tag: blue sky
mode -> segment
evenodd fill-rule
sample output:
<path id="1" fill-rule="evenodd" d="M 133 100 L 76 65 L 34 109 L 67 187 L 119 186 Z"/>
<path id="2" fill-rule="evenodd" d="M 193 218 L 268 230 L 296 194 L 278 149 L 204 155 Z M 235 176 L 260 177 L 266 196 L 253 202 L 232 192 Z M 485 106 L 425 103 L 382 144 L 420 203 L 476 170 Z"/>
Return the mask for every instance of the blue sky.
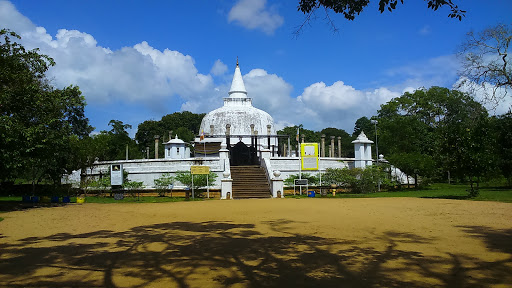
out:
<path id="1" fill-rule="evenodd" d="M 321 12 L 296 38 L 293 33 L 304 20 L 304 15 L 297 11 L 298 1 L 245 0 L 153 1 L 0 1 L 0 26 L 14 30 L 23 37 L 22 42 L 28 48 L 39 47 L 42 52 L 54 58 L 58 64 L 47 73 L 57 88 L 78 84 L 87 101 L 86 115 L 97 131 L 108 129 L 108 120 L 115 119 L 133 125 L 132 137 L 138 124 L 146 120 L 159 120 L 162 116 L 178 111 L 207 112 L 222 106 L 222 97 L 226 98 L 238 56 L 248 93 L 256 107 L 266 111 L 272 115 L 279 129 L 288 125 L 303 124 L 305 128 L 316 130 L 329 127 L 341 128 L 351 133 L 358 117 L 375 115 L 381 104 L 408 91 L 433 85 L 451 87 L 457 82 L 459 62 L 455 54 L 466 33 L 472 30 L 478 31 L 498 23 L 512 23 L 512 0 L 454 0 L 467 14 L 462 21 L 448 18 L 449 8 L 443 8 L 435 12 L 426 8 L 426 1 L 407 1 L 392 13 L 379 13 L 376 0 L 354 21 L 348 21 L 338 15 L 330 14 L 340 32 L 332 33 Z M 505 112 L 510 105 L 506 103 L 497 108 L 497 113 Z"/>

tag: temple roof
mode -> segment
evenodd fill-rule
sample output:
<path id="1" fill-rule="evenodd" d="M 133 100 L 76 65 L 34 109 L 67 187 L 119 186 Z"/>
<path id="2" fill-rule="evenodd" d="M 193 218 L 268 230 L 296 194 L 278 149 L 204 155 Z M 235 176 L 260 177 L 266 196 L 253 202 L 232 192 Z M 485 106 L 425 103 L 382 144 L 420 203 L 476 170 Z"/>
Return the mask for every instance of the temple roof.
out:
<path id="1" fill-rule="evenodd" d="M 204 131 L 210 135 L 225 135 L 226 131 L 226 125 L 230 124 L 230 135 L 252 135 L 256 130 L 261 135 L 266 135 L 269 125 L 271 128 L 271 135 L 275 135 L 276 133 L 272 117 L 266 112 L 252 106 L 252 99 L 248 97 L 243 80 L 239 65 L 237 59 L 237 65 L 234 74 L 230 91 L 229 92 L 229 97 L 225 98 L 223 106 L 210 112 L 202 119 L 200 131 Z"/>

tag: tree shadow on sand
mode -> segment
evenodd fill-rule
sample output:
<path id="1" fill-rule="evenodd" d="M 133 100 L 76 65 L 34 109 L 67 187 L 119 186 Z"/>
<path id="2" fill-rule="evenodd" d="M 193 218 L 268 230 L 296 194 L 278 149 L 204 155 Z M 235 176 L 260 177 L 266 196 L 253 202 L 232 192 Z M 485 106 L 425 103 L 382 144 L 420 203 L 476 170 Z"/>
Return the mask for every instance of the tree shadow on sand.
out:
<path id="1" fill-rule="evenodd" d="M 375 236 L 385 248 L 379 249 L 364 241 L 325 238 L 316 236 L 298 234 L 288 227 L 297 223 L 285 219 L 261 223 L 273 232 L 264 234 L 254 224 L 240 224 L 229 222 L 174 222 L 135 227 L 127 231 L 119 232 L 104 230 L 79 234 L 60 233 L 45 237 L 31 237 L 1 246 L 0 283 L 9 287 L 146 287 L 159 285 L 165 281 L 172 287 L 191 287 L 206 286 L 229 287 L 236 284 L 247 287 L 431 287 L 434 282 L 437 286 L 454 287 L 483 287 L 492 284 L 510 284 L 508 275 L 512 275 L 510 258 L 505 261 L 487 262 L 464 255 L 449 254 L 445 257 L 431 256 L 402 248 L 403 245 L 432 245 L 433 240 L 414 234 L 391 231 Z M 477 237 L 481 235 L 477 227 L 461 227 Z M 130 279 L 122 285 L 118 284 L 122 279 Z M 504 252 L 509 253 L 508 248 L 497 248 Z M 479 276 L 467 276 L 473 272 Z"/>

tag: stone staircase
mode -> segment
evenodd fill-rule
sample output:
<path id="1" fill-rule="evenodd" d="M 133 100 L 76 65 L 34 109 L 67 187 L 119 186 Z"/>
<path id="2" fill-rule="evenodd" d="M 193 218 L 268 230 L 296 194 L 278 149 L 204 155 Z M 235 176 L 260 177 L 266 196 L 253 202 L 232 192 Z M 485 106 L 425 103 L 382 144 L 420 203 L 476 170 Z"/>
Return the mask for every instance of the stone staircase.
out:
<path id="1" fill-rule="evenodd" d="M 264 169 L 258 166 L 231 166 L 231 176 L 233 180 L 232 188 L 233 198 L 236 199 L 261 198 L 269 198 L 271 197 L 269 184 L 267 180 L 266 174 Z"/>

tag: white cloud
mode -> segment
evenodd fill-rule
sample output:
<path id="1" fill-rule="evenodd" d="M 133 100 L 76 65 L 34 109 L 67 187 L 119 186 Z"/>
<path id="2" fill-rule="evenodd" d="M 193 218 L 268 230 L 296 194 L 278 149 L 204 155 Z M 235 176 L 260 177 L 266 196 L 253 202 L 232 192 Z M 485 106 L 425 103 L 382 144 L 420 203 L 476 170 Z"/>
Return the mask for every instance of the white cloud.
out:
<path id="1" fill-rule="evenodd" d="M 100 103 L 109 103 L 113 101 L 121 101 L 136 102 L 163 113 L 166 106 L 161 102 L 171 101 L 172 97 L 177 95 L 185 101 L 194 101 L 199 98 L 214 94 L 214 85 L 212 76 L 199 73 L 191 56 L 167 49 L 160 51 L 152 47 L 144 41 L 131 47 L 125 47 L 113 51 L 99 45 L 93 36 L 84 32 L 73 30 L 59 29 L 54 38 L 42 27 L 37 27 L 27 18 L 19 13 L 10 2 L 0 2 L 0 26 L 8 27 L 22 36 L 22 44 L 29 49 L 39 47 L 42 54 L 47 54 L 54 59 L 57 64 L 49 70 L 47 75 L 53 82 L 56 87 L 60 88 L 70 85 L 78 85 L 86 98 L 89 104 Z"/>
<path id="2" fill-rule="evenodd" d="M 259 29 L 270 35 L 274 33 L 274 31 L 284 23 L 284 18 L 277 13 L 276 6 L 266 7 L 266 0 L 239 0 L 231 9 L 228 15 L 228 21 L 237 23 L 239 25 L 249 29 Z"/>
<path id="3" fill-rule="evenodd" d="M 214 64 L 210 71 L 211 74 L 215 76 L 219 76 L 222 75 L 227 72 L 228 68 L 226 64 L 225 64 L 219 59 L 217 59 Z"/>
<path id="4" fill-rule="evenodd" d="M 387 88 L 382 87 L 369 91 L 358 90 L 351 86 L 345 84 L 341 81 L 338 81 L 329 86 L 322 82 L 315 83 L 304 89 L 303 92 L 297 99 L 304 104 L 305 110 L 311 115 L 315 116 L 311 119 L 313 127 L 320 129 L 328 127 L 338 127 L 344 129 L 350 133 L 356 120 L 361 117 L 374 115 L 379 108 L 381 104 L 385 103 L 391 99 L 400 96 L 400 93 L 392 91 Z"/>
<path id="5" fill-rule="evenodd" d="M 475 99 L 481 103 L 488 109 L 489 113 L 499 115 L 506 113 L 512 109 L 512 89 L 505 89 L 503 88 L 496 90 L 496 98 L 494 101 L 488 98 L 493 94 L 494 87 L 491 84 L 479 85 L 472 83 L 466 78 L 461 77 L 453 86 L 452 89 L 457 89 L 460 91 L 469 93 L 473 95 Z"/>
<path id="6" fill-rule="evenodd" d="M 249 97 L 253 98 L 253 105 L 272 114 L 277 114 L 282 112 L 282 108 L 289 104 L 293 100 L 290 95 L 293 88 L 291 84 L 287 83 L 284 79 L 274 74 L 268 74 L 264 69 L 253 69 L 243 77 L 244 81 Z"/>

